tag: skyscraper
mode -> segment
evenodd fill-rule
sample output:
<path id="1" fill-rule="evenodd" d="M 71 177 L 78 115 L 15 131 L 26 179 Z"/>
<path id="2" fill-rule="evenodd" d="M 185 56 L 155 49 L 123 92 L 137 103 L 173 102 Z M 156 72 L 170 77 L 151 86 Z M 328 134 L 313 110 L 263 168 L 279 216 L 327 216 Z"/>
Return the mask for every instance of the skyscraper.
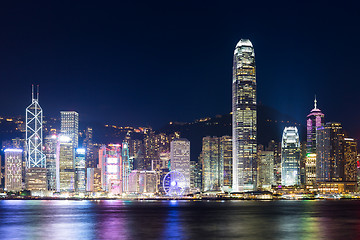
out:
<path id="1" fill-rule="evenodd" d="M 344 151 L 343 147 L 344 141 L 344 135 L 342 127 L 340 123 L 332 122 L 327 122 L 324 127 L 317 128 L 317 147 L 316 170 L 316 181 L 344 181 Z"/>
<path id="2" fill-rule="evenodd" d="M 285 127 L 282 138 L 282 143 L 281 166 L 281 180 L 282 185 L 287 186 L 300 185 L 300 147 L 299 136 L 297 127 Z"/>
<path id="3" fill-rule="evenodd" d="M 76 149 L 78 146 L 78 135 L 79 119 L 79 115 L 77 112 L 73 111 L 61 111 L 61 134 L 66 136 L 70 137 L 73 144 L 73 148 Z"/>
<path id="4" fill-rule="evenodd" d="M 220 152 L 219 137 L 212 137 L 208 136 L 203 138 L 202 149 L 202 155 L 203 189 L 204 191 L 215 190 L 220 190 L 220 184 L 219 180 L 220 176 L 219 172 L 220 162 Z"/>
<path id="5" fill-rule="evenodd" d="M 5 154 L 5 190 L 8 191 L 21 191 L 22 189 L 22 158 L 23 150 L 19 149 L 6 149 L 4 150 Z"/>
<path id="6" fill-rule="evenodd" d="M 177 171 L 183 174 L 185 178 L 186 183 L 185 184 L 185 188 L 189 189 L 190 187 L 190 143 L 187 139 L 181 138 L 180 139 L 176 139 L 171 142 L 170 147 L 171 151 L 170 152 L 171 157 L 170 158 L 171 170 L 173 171 Z"/>
<path id="7" fill-rule="evenodd" d="M 234 52 L 233 65 L 232 103 L 233 119 L 232 127 L 233 131 L 233 191 L 250 191 L 255 190 L 256 184 L 256 178 L 257 132 L 257 127 L 256 122 L 257 118 L 256 87 L 255 56 L 253 46 L 249 39 L 241 39 L 237 44 Z"/>
<path id="8" fill-rule="evenodd" d="M 84 142 L 83 143 L 85 149 L 86 147 L 86 167 L 88 168 L 92 168 L 96 166 L 95 162 L 96 158 L 94 153 L 93 134 L 93 130 L 91 127 L 87 127 L 86 129 Z"/>
<path id="9" fill-rule="evenodd" d="M 317 108 L 317 101 L 315 97 L 314 104 L 314 110 L 313 108 L 308 116 L 307 114 L 307 154 L 316 154 L 316 132 L 317 128 L 325 126 L 324 125 L 324 115 L 321 111 L 321 110 Z"/>
<path id="10" fill-rule="evenodd" d="M 274 178 L 274 152 L 272 151 L 259 151 L 258 162 L 258 187 L 263 190 L 270 190 L 272 186 L 275 183 Z"/>
<path id="11" fill-rule="evenodd" d="M 43 191 L 47 190 L 46 162 L 46 157 L 43 151 L 43 113 L 38 101 L 39 99 L 39 87 L 37 87 L 36 99 L 34 93 L 34 88 L 32 85 L 32 102 L 26 109 L 26 136 L 27 152 L 26 175 L 25 180 L 27 189 L 35 191 Z"/>
<path id="12" fill-rule="evenodd" d="M 223 189 L 228 188 L 225 190 L 227 190 L 232 187 L 232 149 L 232 137 L 230 136 L 222 136 L 220 139 L 220 185 Z"/>
<path id="13" fill-rule="evenodd" d="M 113 190 L 121 188 L 122 190 L 122 153 L 120 144 L 110 144 L 106 146 L 104 144 L 99 151 L 99 166 L 101 169 L 101 177 L 102 187 L 104 191 L 111 192 L 113 188 Z"/>
<path id="14" fill-rule="evenodd" d="M 304 183 L 307 185 L 313 185 L 316 180 L 316 147 L 317 147 L 316 143 L 316 139 L 317 129 L 324 126 L 324 115 L 321 110 L 317 108 L 317 101 L 315 96 L 314 105 L 314 109 L 311 110 L 310 114 L 307 115 L 307 133 L 306 152 L 306 156 L 302 157 L 301 167 L 302 172 L 304 166 L 305 168 L 305 179 Z M 305 166 L 304 165 L 305 162 Z"/>
<path id="15" fill-rule="evenodd" d="M 70 192 L 75 190 L 75 183 L 74 160 L 74 153 L 73 144 L 71 138 L 65 135 L 61 135 L 58 139 L 56 166 L 56 173 L 57 191 L 66 191 Z"/>
<path id="16" fill-rule="evenodd" d="M 75 152 L 75 159 L 74 163 L 75 169 L 75 191 L 78 192 L 85 192 L 86 188 L 86 175 L 85 177 L 86 171 L 85 157 L 86 151 L 84 148 L 77 148 Z"/>
<path id="17" fill-rule="evenodd" d="M 43 119 L 43 114 L 42 109 L 39 104 L 39 88 L 37 88 L 36 99 L 34 96 L 34 86 L 32 86 L 32 102 L 26 109 L 26 133 L 27 155 L 27 160 L 26 167 L 27 169 L 36 167 L 39 168 L 46 168 L 46 158 L 42 151 L 43 143 L 43 125 L 42 127 Z"/>
<path id="18" fill-rule="evenodd" d="M 131 165 L 129 155 L 129 149 L 128 144 L 127 142 L 123 142 L 122 147 L 122 191 L 124 192 L 128 192 L 129 181 L 129 177 L 131 170 Z"/>
<path id="19" fill-rule="evenodd" d="M 46 156 L 46 164 L 47 174 L 48 190 L 56 190 L 56 153 L 58 141 L 58 139 L 57 135 L 49 135 L 45 137 L 44 142 L 44 153 Z"/>
<path id="20" fill-rule="evenodd" d="M 343 148 L 344 150 L 344 181 L 357 181 L 357 143 L 355 139 L 351 138 L 344 138 Z"/>

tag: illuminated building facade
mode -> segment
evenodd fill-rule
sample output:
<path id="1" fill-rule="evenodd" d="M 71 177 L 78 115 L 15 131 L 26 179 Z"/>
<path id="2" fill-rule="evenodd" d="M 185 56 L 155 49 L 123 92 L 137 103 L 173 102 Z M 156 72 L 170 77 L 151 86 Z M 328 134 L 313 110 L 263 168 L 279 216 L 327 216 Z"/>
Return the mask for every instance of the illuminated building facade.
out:
<path id="1" fill-rule="evenodd" d="M 201 163 L 200 163 L 196 161 L 190 161 L 190 188 L 192 191 L 193 192 L 200 192 L 202 188 L 202 172 Z"/>
<path id="2" fill-rule="evenodd" d="M 258 188 L 262 190 L 271 190 L 272 185 L 274 185 L 274 152 L 272 151 L 259 151 L 258 158 L 258 179 L 257 184 L 258 182 Z"/>
<path id="3" fill-rule="evenodd" d="M 202 145 L 202 157 L 203 189 L 204 191 L 215 190 L 220 190 L 220 139 L 217 137 L 210 137 L 208 136 L 203 138 Z"/>
<path id="4" fill-rule="evenodd" d="M 31 191 L 34 192 L 34 191 L 37 192 L 41 191 L 42 192 L 47 191 L 47 169 L 45 168 L 30 168 L 27 170 L 26 181 L 26 189 Z"/>
<path id="5" fill-rule="evenodd" d="M 355 139 L 351 138 L 344 138 L 343 146 L 344 152 L 343 150 L 344 160 L 344 181 L 350 182 L 351 181 L 357 181 L 357 143 Z"/>
<path id="6" fill-rule="evenodd" d="M 203 141 L 201 157 L 203 190 L 208 191 L 220 190 L 225 187 L 229 190 L 232 186 L 232 137 L 228 136 L 218 137 L 210 137 L 208 136 L 203 138 Z"/>
<path id="7" fill-rule="evenodd" d="M 97 168 L 87 168 L 87 172 L 86 191 L 89 192 L 100 192 L 102 191 L 101 180 L 101 169 Z"/>
<path id="8" fill-rule="evenodd" d="M 313 108 L 308 116 L 307 114 L 307 154 L 316 154 L 316 129 L 324 126 L 324 115 L 321 111 L 321 110 L 317 108 L 317 101 L 315 97 L 314 104 L 314 110 Z"/>
<path id="9" fill-rule="evenodd" d="M 281 182 L 283 186 L 291 186 L 300 184 L 300 147 L 299 136 L 297 127 L 285 127 L 282 138 L 282 143 L 281 166 Z"/>
<path id="10" fill-rule="evenodd" d="M 101 175 L 102 189 L 108 192 L 112 189 L 119 188 L 117 187 L 122 187 L 121 180 L 122 182 L 122 150 L 120 144 L 110 144 L 106 146 L 104 144 L 99 151 L 99 165 L 101 169 Z"/>
<path id="11" fill-rule="evenodd" d="M 129 178 L 130 173 L 132 169 L 131 166 L 132 165 L 130 161 L 129 154 L 129 149 L 128 144 L 127 142 L 123 142 L 122 147 L 122 191 L 124 192 L 128 192 Z"/>
<path id="12" fill-rule="evenodd" d="M 257 171 L 256 167 L 257 145 L 257 127 L 256 123 L 257 119 L 256 100 L 256 82 L 255 59 L 254 49 L 252 43 L 247 39 L 241 39 L 237 44 L 234 52 L 233 65 L 232 102 L 233 119 L 232 123 L 233 137 L 233 186 L 232 190 L 235 192 L 242 191 L 253 191 L 256 187 Z"/>
<path id="13" fill-rule="evenodd" d="M 87 168 L 92 168 L 96 167 L 96 159 L 94 151 L 93 136 L 93 130 L 91 127 L 87 127 L 86 129 L 84 142 L 84 146 L 86 149 L 86 160 Z"/>
<path id="14" fill-rule="evenodd" d="M 22 160 L 23 150 L 19 149 L 6 149 L 4 150 L 5 154 L 5 190 L 9 192 L 10 191 L 21 191 L 22 189 Z"/>
<path id="15" fill-rule="evenodd" d="M 170 159 L 171 171 L 177 171 L 183 174 L 185 178 L 185 191 L 190 189 L 190 143 L 187 139 L 181 138 L 180 139 L 176 139 L 171 142 L 170 153 Z"/>
<path id="16" fill-rule="evenodd" d="M 164 152 L 170 152 L 170 143 L 174 138 L 175 140 L 175 134 L 168 134 L 170 135 L 163 133 L 155 134 L 154 132 L 150 130 L 146 135 L 144 139 L 144 169 L 149 170 L 151 170 L 151 166 L 152 160 L 157 160 L 159 159 L 159 155 Z"/>
<path id="17" fill-rule="evenodd" d="M 56 177 L 57 185 L 57 191 L 61 192 L 65 191 L 70 192 L 75 190 L 75 182 L 74 159 L 74 150 L 72 140 L 71 138 L 65 135 L 60 135 L 58 139 L 57 153 L 56 168 L 57 173 Z"/>
<path id="18" fill-rule="evenodd" d="M 85 192 L 86 188 L 86 175 L 85 177 L 86 171 L 85 173 L 86 165 L 85 159 L 86 153 L 86 149 L 82 148 L 77 148 L 75 152 L 75 163 L 74 161 L 75 169 L 75 191 L 78 192 Z"/>
<path id="19" fill-rule="evenodd" d="M 281 142 L 276 142 L 275 140 L 271 140 L 268 144 L 268 145 L 266 149 L 268 151 L 273 151 L 274 153 L 274 180 L 276 185 L 281 185 Z"/>
<path id="20" fill-rule="evenodd" d="M 306 157 L 305 170 L 306 168 L 305 183 L 307 185 L 314 185 L 314 184 L 316 181 L 316 154 L 312 153 L 308 153 Z"/>
<path id="21" fill-rule="evenodd" d="M 141 194 L 153 194 L 157 192 L 158 192 L 156 181 L 156 172 L 154 171 L 146 171 L 134 170 L 130 173 L 129 178 L 129 191 L 130 193 Z"/>
<path id="22" fill-rule="evenodd" d="M 228 188 L 232 188 L 232 172 L 233 174 L 232 167 L 232 149 L 233 151 L 232 143 L 232 137 L 230 136 L 222 136 L 220 139 L 220 185 L 223 189 L 224 187 Z"/>
<path id="23" fill-rule="evenodd" d="M 313 185 L 316 180 L 316 155 L 317 151 L 316 149 L 317 145 L 316 141 L 317 139 L 317 133 L 316 133 L 318 128 L 324 127 L 324 115 L 321 110 L 317 108 L 317 101 L 315 97 L 314 104 L 314 109 L 311 110 L 310 114 L 307 115 L 307 134 L 306 151 L 306 155 L 301 159 L 304 159 L 305 165 L 305 179 L 304 183 L 307 185 Z M 304 164 L 302 164 L 302 168 L 303 166 Z"/>
<path id="24" fill-rule="evenodd" d="M 27 169 L 35 167 L 38 168 L 46 168 L 46 158 L 42 151 L 43 145 L 43 113 L 42 109 L 39 104 L 39 90 L 37 87 L 37 98 L 34 97 L 34 88 L 32 85 L 32 102 L 26 109 L 26 133 L 27 155 L 27 160 L 26 167 Z"/>
<path id="25" fill-rule="evenodd" d="M 79 119 L 79 115 L 77 112 L 73 111 L 61 111 L 61 134 L 66 136 L 70 137 L 73 144 L 73 148 L 76 149 L 78 146 L 78 137 Z"/>
<path id="26" fill-rule="evenodd" d="M 56 151 L 58 142 L 58 138 L 57 135 L 48 135 L 44 140 L 44 153 L 46 157 L 46 162 L 48 189 L 49 190 L 55 191 L 56 189 Z"/>
<path id="27" fill-rule="evenodd" d="M 340 123 L 330 122 L 325 124 L 325 126 L 317 129 L 317 135 L 316 174 L 316 182 L 333 181 L 344 181 L 344 164 L 343 145 L 344 135 L 342 127 Z"/>

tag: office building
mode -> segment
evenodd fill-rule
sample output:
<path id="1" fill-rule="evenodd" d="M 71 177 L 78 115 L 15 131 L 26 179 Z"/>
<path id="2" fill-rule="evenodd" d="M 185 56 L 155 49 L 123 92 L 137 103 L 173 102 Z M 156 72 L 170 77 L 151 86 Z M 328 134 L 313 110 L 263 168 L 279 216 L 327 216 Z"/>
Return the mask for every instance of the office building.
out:
<path id="1" fill-rule="evenodd" d="M 187 139 L 181 138 L 180 139 L 176 139 L 171 142 L 170 146 L 170 159 L 171 171 L 177 171 L 183 174 L 185 178 L 185 191 L 190 189 L 190 143 Z"/>
<path id="2" fill-rule="evenodd" d="M 100 192 L 102 191 L 101 180 L 101 169 L 97 168 L 87 168 L 87 172 L 86 191 L 89 192 Z"/>
<path id="3" fill-rule="evenodd" d="M 282 138 L 282 143 L 281 166 L 281 182 L 283 186 L 292 186 L 300 184 L 300 144 L 298 131 L 297 127 L 285 127 Z"/>
<path id="4" fill-rule="evenodd" d="M 33 193 L 35 192 L 44 192 L 48 190 L 47 183 L 48 183 L 47 178 L 47 169 L 45 168 L 39 168 L 33 167 L 35 168 L 30 168 L 27 170 L 26 177 L 26 189 L 31 191 L 32 193 L 32 195 L 37 195 Z"/>
<path id="5" fill-rule="evenodd" d="M 77 112 L 73 111 L 61 111 L 61 135 L 64 135 L 70 137 L 73 145 L 73 147 L 75 150 L 78 146 L 78 137 L 79 119 L 79 115 Z"/>
<path id="6" fill-rule="evenodd" d="M 156 181 L 156 172 L 154 171 L 149 171 L 143 170 L 145 171 L 135 170 L 134 170 L 130 173 L 129 178 L 129 192 L 135 194 L 154 194 L 158 191 Z"/>
<path id="7" fill-rule="evenodd" d="M 112 188 L 115 191 L 117 191 L 119 187 L 122 188 L 122 150 L 120 144 L 110 144 L 106 146 L 104 144 L 99 151 L 99 167 L 101 170 L 101 175 L 102 189 L 105 191 L 110 192 Z"/>
<path id="8" fill-rule="evenodd" d="M 258 188 L 262 190 L 271 190 L 272 185 L 276 184 L 275 183 L 274 178 L 274 152 L 272 151 L 259 151 L 258 158 L 258 179 L 257 184 L 258 182 Z"/>
<path id="9" fill-rule="evenodd" d="M 233 186 L 232 190 L 235 192 L 242 191 L 252 191 L 256 189 L 257 170 L 256 166 L 257 146 L 257 112 L 256 108 L 257 104 L 256 99 L 256 82 L 255 59 L 254 49 L 252 43 L 247 39 L 241 39 L 237 44 L 234 52 L 233 63 L 232 94 L 232 110 L 233 150 Z"/>
<path id="10" fill-rule="evenodd" d="M 9 191 L 13 191 L 17 192 L 22 190 L 22 160 L 23 150 L 21 149 L 6 149 L 4 150 L 5 154 L 5 190 L 9 192 Z"/>
<path id="11" fill-rule="evenodd" d="M 60 192 L 71 192 L 75 190 L 75 182 L 74 159 L 74 150 L 72 140 L 71 138 L 65 135 L 60 135 L 58 139 L 56 167 L 57 175 L 56 173 L 57 191 Z"/>
<path id="12" fill-rule="evenodd" d="M 84 148 L 77 148 L 75 152 L 75 160 L 74 164 L 75 168 L 75 191 L 78 192 L 85 192 L 86 188 L 86 163 L 85 159 L 86 153 L 86 149 Z"/>
<path id="13" fill-rule="evenodd" d="M 47 186 L 48 190 L 52 191 L 56 191 L 56 155 L 58 142 L 58 138 L 57 135 L 53 134 L 54 135 L 49 135 L 45 137 L 44 142 L 44 153 L 46 157 L 47 180 Z"/>
<path id="14" fill-rule="evenodd" d="M 351 138 L 344 138 L 343 142 L 344 168 L 344 181 L 350 182 L 351 181 L 357 181 L 357 143 L 355 139 Z"/>
<path id="15" fill-rule="evenodd" d="M 316 154 L 316 130 L 319 128 L 324 126 L 324 115 L 321 111 L 321 110 L 317 108 L 317 101 L 315 97 L 314 104 L 314 110 L 313 108 L 308 116 L 307 114 L 307 154 Z"/>
<path id="16" fill-rule="evenodd" d="M 310 185 L 314 185 L 316 181 L 316 154 L 312 153 L 308 153 L 306 157 L 305 170 L 306 168 L 305 183 L 305 184 L 309 186 Z"/>
<path id="17" fill-rule="evenodd" d="M 123 142 L 122 147 L 122 191 L 124 192 L 128 192 L 129 180 L 129 176 L 132 169 L 132 165 L 130 161 L 129 154 L 129 149 L 128 144 L 127 142 Z"/>
<path id="18" fill-rule="evenodd" d="M 223 190 L 227 190 L 231 188 L 232 188 L 232 172 L 233 174 L 232 167 L 232 149 L 233 151 L 232 142 L 232 137 L 230 136 L 222 136 L 220 139 L 220 185 Z"/>
<path id="19" fill-rule="evenodd" d="M 325 126 L 317 129 L 317 140 L 316 167 L 316 182 L 333 181 L 344 181 L 344 156 L 343 151 L 344 135 L 342 127 L 340 123 L 330 122 L 325 124 Z"/>
<path id="20" fill-rule="evenodd" d="M 202 146 L 202 160 L 203 186 L 203 190 L 205 191 L 220 190 L 220 139 L 217 137 L 212 137 L 206 136 L 208 137 L 203 137 Z"/>

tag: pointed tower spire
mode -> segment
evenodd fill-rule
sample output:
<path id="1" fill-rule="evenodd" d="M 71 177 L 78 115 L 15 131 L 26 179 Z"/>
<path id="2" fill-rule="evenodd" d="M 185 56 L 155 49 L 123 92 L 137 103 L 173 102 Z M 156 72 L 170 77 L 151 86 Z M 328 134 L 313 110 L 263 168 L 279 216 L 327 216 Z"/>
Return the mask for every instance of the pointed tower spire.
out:
<path id="1" fill-rule="evenodd" d="M 316 96 L 315 94 L 314 105 L 314 109 L 317 109 L 317 101 Z"/>

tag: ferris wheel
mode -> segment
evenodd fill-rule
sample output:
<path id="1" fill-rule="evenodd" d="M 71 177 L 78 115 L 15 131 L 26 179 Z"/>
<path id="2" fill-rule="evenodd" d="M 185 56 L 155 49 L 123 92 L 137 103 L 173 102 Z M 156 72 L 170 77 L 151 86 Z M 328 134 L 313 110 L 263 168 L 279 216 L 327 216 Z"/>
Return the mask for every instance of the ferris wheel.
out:
<path id="1" fill-rule="evenodd" d="M 173 196 L 181 196 L 184 192 L 186 183 L 185 178 L 183 174 L 177 171 L 172 171 L 168 173 L 167 173 L 164 178 L 163 181 L 163 188 L 166 194 L 166 195 Z"/>

